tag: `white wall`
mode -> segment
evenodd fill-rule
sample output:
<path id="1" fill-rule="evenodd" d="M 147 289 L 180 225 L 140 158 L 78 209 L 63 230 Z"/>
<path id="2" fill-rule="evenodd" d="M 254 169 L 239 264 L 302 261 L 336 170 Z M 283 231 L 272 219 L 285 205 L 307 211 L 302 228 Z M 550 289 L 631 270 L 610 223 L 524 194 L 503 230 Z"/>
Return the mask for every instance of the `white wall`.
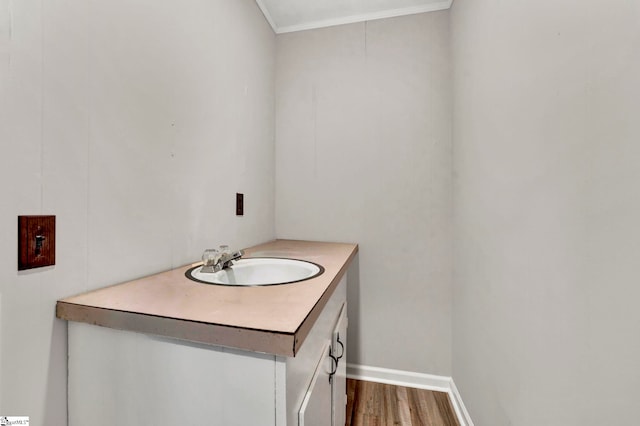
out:
<path id="1" fill-rule="evenodd" d="M 451 10 L 454 64 L 455 261 L 453 377 L 477 426 L 583 426 L 637 424 L 637 405 L 640 398 L 640 320 L 638 279 L 640 252 L 640 198 L 638 190 L 640 179 L 640 3 L 633 1 L 522 1 L 478 0 L 455 2 Z"/>
<path id="2" fill-rule="evenodd" d="M 451 361 L 451 101 L 448 12 L 437 12 L 281 35 L 277 36 L 276 95 L 276 232 L 278 237 L 318 240 L 349 241 L 360 243 L 359 279 L 349 281 L 349 363 L 449 375 Z"/>
<path id="3" fill-rule="evenodd" d="M 30 415 L 32 425 L 66 425 L 66 323 L 53 318 L 56 299 L 171 268 L 198 259 L 204 248 L 224 242 L 236 247 L 252 245 L 274 238 L 274 108 L 275 36 L 253 0 L 191 0 L 176 2 L 161 0 L 53 0 L 0 0 L 0 236 L 0 415 Z M 55 214 L 57 218 L 57 266 L 17 273 L 17 216 L 21 214 Z M 235 192 L 245 192 L 245 217 L 235 218 Z"/>

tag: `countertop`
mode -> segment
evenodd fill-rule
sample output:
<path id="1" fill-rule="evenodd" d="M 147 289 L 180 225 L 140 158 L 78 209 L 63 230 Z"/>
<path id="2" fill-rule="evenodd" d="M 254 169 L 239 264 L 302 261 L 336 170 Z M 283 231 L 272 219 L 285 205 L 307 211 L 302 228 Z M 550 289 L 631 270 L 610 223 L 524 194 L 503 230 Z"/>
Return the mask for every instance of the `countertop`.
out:
<path id="1" fill-rule="evenodd" d="M 315 242 L 290 240 L 275 240 L 245 250 L 245 257 L 279 257 L 311 261 L 324 266 L 325 272 L 317 277 L 303 282 L 272 286 L 238 287 L 202 284 L 186 278 L 185 272 L 197 263 L 187 265 L 165 272 L 63 299 L 57 302 L 56 315 L 61 319 L 215 345 L 285 356 L 295 356 L 314 323 L 348 268 L 358 249 L 357 244 Z"/>

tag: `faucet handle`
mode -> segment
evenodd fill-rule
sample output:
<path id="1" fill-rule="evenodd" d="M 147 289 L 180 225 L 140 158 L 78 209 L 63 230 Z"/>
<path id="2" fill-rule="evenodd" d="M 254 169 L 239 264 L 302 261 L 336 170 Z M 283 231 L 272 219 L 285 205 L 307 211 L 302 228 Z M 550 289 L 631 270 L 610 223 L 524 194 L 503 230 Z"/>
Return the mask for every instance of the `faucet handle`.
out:
<path id="1" fill-rule="evenodd" d="M 206 266 L 212 266 L 216 264 L 221 256 L 221 252 L 216 249 L 206 249 L 203 254 L 202 257 L 203 265 Z"/>

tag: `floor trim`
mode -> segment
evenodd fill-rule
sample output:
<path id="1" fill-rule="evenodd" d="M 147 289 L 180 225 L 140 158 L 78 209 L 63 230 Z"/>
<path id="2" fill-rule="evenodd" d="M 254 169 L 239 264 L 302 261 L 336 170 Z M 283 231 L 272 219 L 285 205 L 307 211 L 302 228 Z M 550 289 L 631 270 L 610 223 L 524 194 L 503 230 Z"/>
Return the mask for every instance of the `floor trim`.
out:
<path id="1" fill-rule="evenodd" d="M 375 367 L 366 366 L 354 364 L 347 364 L 347 377 L 351 379 L 362 380 L 393 385 L 418 388 L 448 393 L 456 415 L 461 426 L 474 426 L 468 412 L 465 407 L 460 394 L 451 377 L 434 375 Z"/>

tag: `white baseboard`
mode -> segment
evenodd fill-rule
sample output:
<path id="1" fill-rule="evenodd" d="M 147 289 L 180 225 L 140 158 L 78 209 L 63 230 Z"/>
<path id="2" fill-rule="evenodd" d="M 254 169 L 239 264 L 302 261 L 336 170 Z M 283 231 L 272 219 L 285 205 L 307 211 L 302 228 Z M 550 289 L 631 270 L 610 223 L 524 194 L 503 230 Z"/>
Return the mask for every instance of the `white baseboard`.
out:
<path id="1" fill-rule="evenodd" d="M 389 384 L 400 386 L 431 390 L 441 392 L 446 392 L 449 396 L 459 422 L 461 426 L 474 426 L 472 421 L 464 405 L 461 397 L 451 377 L 434 375 L 389 369 L 351 364 L 347 364 L 347 377 L 353 379 Z"/>
<path id="2" fill-rule="evenodd" d="M 462 398 L 452 378 L 451 381 L 451 390 L 449 391 L 449 395 L 453 406 L 461 426 L 474 426 L 473 422 L 462 400 Z"/>
<path id="3" fill-rule="evenodd" d="M 369 381 L 430 390 L 442 392 L 448 392 L 451 388 L 451 377 L 433 375 L 374 367 L 350 364 L 347 364 L 347 377 L 354 379 Z"/>

